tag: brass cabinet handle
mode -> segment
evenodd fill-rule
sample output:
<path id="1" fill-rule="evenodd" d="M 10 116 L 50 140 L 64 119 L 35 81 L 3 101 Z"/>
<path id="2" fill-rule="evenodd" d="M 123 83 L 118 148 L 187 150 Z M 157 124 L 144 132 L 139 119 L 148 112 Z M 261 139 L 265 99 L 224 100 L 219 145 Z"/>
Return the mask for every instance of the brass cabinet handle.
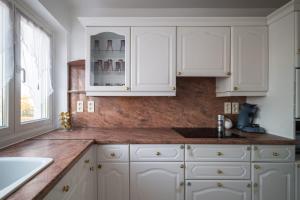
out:
<path id="1" fill-rule="evenodd" d="M 226 75 L 230 76 L 231 74 L 231 72 L 227 72 Z"/>
<path id="2" fill-rule="evenodd" d="M 189 145 L 187 145 L 187 149 L 190 150 L 191 148 L 191 146 Z"/>
<path id="3" fill-rule="evenodd" d="M 68 185 L 64 185 L 62 189 L 63 192 L 68 192 L 70 188 L 70 186 Z"/>
<path id="4" fill-rule="evenodd" d="M 258 165 L 254 165 L 254 168 L 258 170 L 259 169 L 260 169 L 262 168 Z"/>
<path id="5" fill-rule="evenodd" d="M 180 186 L 184 186 L 184 182 L 180 182 Z"/>
<path id="6" fill-rule="evenodd" d="M 185 166 L 186 165 L 182 164 L 181 163 L 180 168 L 185 168 Z"/>
<path id="7" fill-rule="evenodd" d="M 253 187 L 257 188 L 258 187 L 258 183 L 254 183 L 253 186 Z"/>
<path id="8" fill-rule="evenodd" d="M 156 155 L 159 156 L 162 154 L 160 152 L 156 152 Z"/>
<path id="9" fill-rule="evenodd" d="M 90 162 L 91 161 L 87 159 L 87 160 L 84 161 L 86 164 Z"/>
<path id="10" fill-rule="evenodd" d="M 234 91 L 240 90 L 239 89 L 236 85 L 234 88 Z"/>
<path id="11" fill-rule="evenodd" d="M 127 90 L 131 89 L 129 87 L 125 87 L 125 90 L 129 91 Z"/>
<path id="12" fill-rule="evenodd" d="M 117 155 L 113 152 L 109 155 L 111 155 L 111 157 L 115 157 Z"/>
<path id="13" fill-rule="evenodd" d="M 254 146 L 254 151 L 257 151 L 258 149 L 258 147 L 256 146 Z"/>
<path id="14" fill-rule="evenodd" d="M 182 75 L 182 72 L 179 72 L 176 74 L 181 75 Z"/>
<path id="15" fill-rule="evenodd" d="M 297 168 L 300 168 L 300 164 L 297 164 Z"/>
<path id="16" fill-rule="evenodd" d="M 190 186 L 192 185 L 191 182 L 188 182 L 187 185 Z"/>
<path id="17" fill-rule="evenodd" d="M 102 167 L 101 163 L 100 165 L 99 163 L 97 167 L 99 168 L 97 169 L 99 169 L 103 168 Z"/>
<path id="18" fill-rule="evenodd" d="M 251 149 L 250 145 L 249 147 L 248 145 L 247 150 L 250 151 Z"/>
<path id="19" fill-rule="evenodd" d="M 175 91 L 176 89 L 175 85 L 172 89 L 173 90 Z"/>
<path id="20" fill-rule="evenodd" d="M 180 149 L 184 149 L 184 145 L 180 145 Z"/>
<path id="21" fill-rule="evenodd" d="M 221 152 L 217 152 L 218 157 L 219 156 L 223 156 L 224 154 Z"/>
<path id="22" fill-rule="evenodd" d="M 278 157 L 280 154 L 278 152 L 274 152 L 271 154 L 275 157 Z"/>
<path id="23" fill-rule="evenodd" d="M 220 187 L 224 187 L 222 183 L 218 182 L 220 183 L 217 183 L 217 186 Z"/>
<path id="24" fill-rule="evenodd" d="M 223 174 L 223 171 L 221 170 L 217 170 L 217 172 L 219 175 Z"/>
<path id="25" fill-rule="evenodd" d="M 251 184 L 250 183 L 246 185 L 248 186 L 246 187 L 251 188 Z"/>

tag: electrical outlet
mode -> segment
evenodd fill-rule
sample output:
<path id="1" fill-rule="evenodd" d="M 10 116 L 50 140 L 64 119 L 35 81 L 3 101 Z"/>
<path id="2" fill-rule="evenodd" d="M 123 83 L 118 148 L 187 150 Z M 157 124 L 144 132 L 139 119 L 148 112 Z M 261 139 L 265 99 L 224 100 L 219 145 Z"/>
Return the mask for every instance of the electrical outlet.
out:
<path id="1" fill-rule="evenodd" d="M 94 112 L 94 101 L 88 101 L 88 112 Z"/>
<path id="2" fill-rule="evenodd" d="M 224 105 L 224 114 L 231 114 L 231 102 L 225 102 Z"/>
<path id="3" fill-rule="evenodd" d="M 239 114 L 239 103 L 237 102 L 233 102 L 232 105 L 232 114 Z"/>
<path id="4" fill-rule="evenodd" d="M 78 112 L 83 112 L 83 101 L 77 101 L 77 105 L 76 110 Z"/>

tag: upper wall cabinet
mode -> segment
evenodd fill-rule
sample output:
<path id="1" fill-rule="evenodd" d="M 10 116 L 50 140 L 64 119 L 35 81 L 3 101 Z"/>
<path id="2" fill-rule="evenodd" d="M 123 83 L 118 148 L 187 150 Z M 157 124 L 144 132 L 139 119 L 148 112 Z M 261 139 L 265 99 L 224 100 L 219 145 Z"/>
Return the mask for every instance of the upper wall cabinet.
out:
<path id="1" fill-rule="evenodd" d="M 230 75 L 230 27 L 178 27 L 177 38 L 177 76 L 201 76 L 205 77 L 209 76 L 214 77 L 225 77 Z"/>
<path id="2" fill-rule="evenodd" d="M 130 40 L 130 27 L 90 27 L 87 29 L 86 40 L 86 81 L 85 85 L 87 94 L 89 92 L 125 92 L 129 91 L 130 83 Z"/>
<path id="3" fill-rule="evenodd" d="M 176 27 L 132 27 L 131 32 L 131 60 L 132 64 L 131 73 L 131 91 L 144 92 L 169 92 L 175 95 L 176 85 Z"/>
<path id="4" fill-rule="evenodd" d="M 216 88 L 217 96 L 264 96 L 268 89 L 268 31 L 267 27 L 263 26 L 256 27 L 238 26 L 240 27 L 232 27 L 232 32 L 231 39 L 232 43 L 231 52 L 231 69 L 232 75 L 228 78 L 217 78 L 217 83 Z"/>

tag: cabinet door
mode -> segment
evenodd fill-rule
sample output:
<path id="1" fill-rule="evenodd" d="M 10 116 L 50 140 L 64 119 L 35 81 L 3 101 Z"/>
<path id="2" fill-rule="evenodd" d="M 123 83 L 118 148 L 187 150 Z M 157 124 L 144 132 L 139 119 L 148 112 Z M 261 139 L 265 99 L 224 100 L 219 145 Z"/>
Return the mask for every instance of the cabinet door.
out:
<path id="1" fill-rule="evenodd" d="M 129 163 L 104 163 L 100 165 L 99 164 L 98 177 L 98 200 L 129 200 Z"/>
<path id="2" fill-rule="evenodd" d="M 251 200 L 251 182 L 249 181 L 214 181 L 207 180 L 203 181 L 188 181 L 186 187 L 186 200 Z"/>
<path id="3" fill-rule="evenodd" d="M 297 195 L 296 200 L 300 200 L 300 163 L 299 161 L 296 165 L 296 197 Z"/>
<path id="4" fill-rule="evenodd" d="M 252 92 L 267 91 L 268 87 L 268 31 L 267 27 L 232 27 L 232 81 L 231 90 L 239 92 Z"/>
<path id="5" fill-rule="evenodd" d="M 178 27 L 177 32 L 177 76 L 207 76 L 220 77 L 229 75 L 230 71 L 230 27 Z"/>
<path id="6" fill-rule="evenodd" d="M 255 164 L 252 164 L 252 181 L 254 185 L 253 191 L 253 200 L 291 200 L 295 199 L 295 171 L 293 163 L 259 163 Z"/>
<path id="7" fill-rule="evenodd" d="M 131 60 L 132 64 L 131 73 L 131 90 L 133 91 L 166 92 L 175 90 L 176 78 L 176 54 L 175 56 L 176 48 L 176 27 L 133 27 L 131 30 L 131 39 L 132 43 L 131 54 Z"/>
<path id="8" fill-rule="evenodd" d="M 107 95 L 107 92 L 116 92 L 121 91 L 125 92 L 129 90 L 130 82 L 130 27 L 88 27 L 86 31 L 86 77 L 85 86 L 87 92 L 102 92 Z"/>
<path id="9" fill-rule="evenodd" d="M 131 187 L 131 200 L 184 200 L 184 170 L 182 167 L 183 162 L 157 162 L 153 163 L 149 162 L 133 162 L 130 167 Z"/>

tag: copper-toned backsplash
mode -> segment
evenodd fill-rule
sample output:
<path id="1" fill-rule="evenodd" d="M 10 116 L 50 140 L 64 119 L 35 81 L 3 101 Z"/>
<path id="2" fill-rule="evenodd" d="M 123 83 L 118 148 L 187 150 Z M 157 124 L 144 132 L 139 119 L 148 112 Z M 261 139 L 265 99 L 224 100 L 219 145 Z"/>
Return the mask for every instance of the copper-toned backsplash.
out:
<path id="1" fill-rule="evenodd" d="M 223 113 L 224 101 L 237 102 L 241 103 L 245 102 L 245 97 L 239 97 L 217 98 L 215 91 L 215 78 L 189 78 L 177 78 L 177 93 L 176 97 L 86 97 L 84 93 L 73 93 L 69 94 L 69 106 L 72 113 L 73 126 L 79 127 L 122 128 L 122 127 L 133 128 L 145 128 L 168 127 L 216 127 L 216 116 Z M 68 64 L 71 66 L 69 73 L 71 80 L 69 81 L 71 89 L 83 90 L 84 84 L 83 61 L 75 62 L 77 66 L 72 67 L 72 63 Z M 95 101 L 95 113 L 87 113 L 87 100 L 91 100 Z M 84 101 L 84 113 L 76 113 L 76 103 L 79 99 Z M 237 116 L 228 116 L 234 120 Z M 82 87 L 78 88 L 74 88 L 74 85 Z"/>

